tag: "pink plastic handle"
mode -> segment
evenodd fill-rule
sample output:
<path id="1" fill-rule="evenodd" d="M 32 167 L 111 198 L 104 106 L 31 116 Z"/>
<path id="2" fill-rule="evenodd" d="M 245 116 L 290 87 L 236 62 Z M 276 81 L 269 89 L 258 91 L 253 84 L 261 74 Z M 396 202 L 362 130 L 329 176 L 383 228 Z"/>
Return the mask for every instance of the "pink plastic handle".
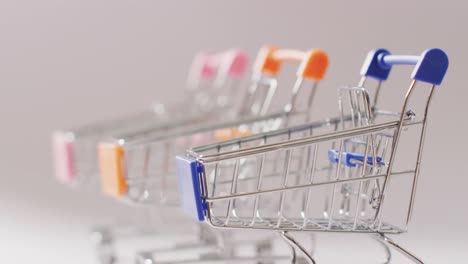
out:
<path id="1" fill-rule="evenodd" d="M 218 71 L 222 70 L 226 72 L 227 76 L 238 79 L 243 78 L 248 66 L 248 56 L 242 51 L 236 49 L 232 49 L 224 52 L 211 54 L 206 52 L 201 52 L 196 55 L 194 62 L 195 67 L 199 68 L 200 77 L 204 79 L 210 79 L 215 77 Z"/>
<path id="2" fill-rule="evenodd" d="M 55 175 L 57 179 L 61 182 L 65 184 L 69 184 L 73 183 L 76 177 L 75 169 L 74 154 L 74 144 L 73 140 L 69 134 L 60 131 L 53 133 L 52 138 L 53 155 L 54 163 Z"/>
<path id="3" fill-rule="evenodd" d="M 195 134 L 188 137 L 181 137 L 176 140 L 176 144 L 179 146 L 185 146 L 190 143 L 192 145 L 197 146 L 202 145 L 208 143 L 211 139 L 210 135 L 205 134 L 201 133 L 203 134 Z"/>

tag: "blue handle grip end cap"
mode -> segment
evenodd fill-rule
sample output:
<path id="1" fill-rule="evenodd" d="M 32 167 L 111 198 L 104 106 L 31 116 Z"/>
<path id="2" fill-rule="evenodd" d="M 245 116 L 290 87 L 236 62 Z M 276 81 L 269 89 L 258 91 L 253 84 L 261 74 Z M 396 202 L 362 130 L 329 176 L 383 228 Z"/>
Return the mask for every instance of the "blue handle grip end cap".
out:
<path id="1" fill-rule="evenodd" d="M 376 49 L 369 52 L 365 60 L 360 72 L 361 76 L 370 77 L 382 81 L 386 80 L 388 78 L 391 68 L 390 66 L 384 66 L 379 62 L 381 57 L 386 56 L 392 54 L 388 50 L 384 49 Z"/>
<path id="2" fill-rule="evenodd" d="M 441 84 L 446 73 L 448 68 L 449 62 L 448 57 L 444 51 L 440 49 L 427 49 L 422 55 L 412 74 L 412 78 L 415 80 L 421 81 L 437 85 Z"/>
<path id="3" fill-rule="evenodd" d="M 205 219 L 204 213 L 207 207 L 205 202 L 202 198 L 201 193 L 201 188 L 199 175 L 203 170 L 203 165 L 194 159 L 189 157 L 183 156 L 176 156 L 176 172 L 178 176 L 178 181 L 180 197 L 180 201 L 183 212 L 199 221 L 204 221 Z"/>
<path id="4" fill-rule="evenodd" d="M 393 65 L 415 65 L 411 78 L 415 80 L 437 85 L 441 84 L 448 68 L 449 62 L 448 57 L 444 51 L 440 49 L 434 48 L 433 49 L 429 49 L 423 52 L 421 56 L 393 55 L 386 49 L 377 49 L 370 52 L 369 53 L 361 69 L 360 75 L 362 76 L 370 77 L 381 81 L 387 80 Z"/>

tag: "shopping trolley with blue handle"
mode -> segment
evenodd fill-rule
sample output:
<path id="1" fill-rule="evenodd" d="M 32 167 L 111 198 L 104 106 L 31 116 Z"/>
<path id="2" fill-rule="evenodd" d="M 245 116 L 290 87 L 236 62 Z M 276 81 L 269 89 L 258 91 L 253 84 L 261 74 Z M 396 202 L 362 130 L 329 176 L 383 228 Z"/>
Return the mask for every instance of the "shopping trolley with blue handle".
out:
<path id="1" fill-rule="evenodd" d="M 177 171 L 181 196 L 181 205 L 184 211 L 198 220 L 219 228 L 260 229 L 279 231 L 284 239 L 290 244 L 294 254 L 301 251 L 311 264 L 316 262 L 312 255 L 287 232 L 294 231 L 310 231 L 372 234 L 385 248 L 387 253 L 386 264 L 391 260 L 390 247 L 396 249 L 414 263 L 423 263 L 420 259 L 389 238 L 387 234 L 406 233 L 413 211 L 426 131 L 430 103 L 436 86 L 441 84 L 448 67 L 448 58 L 444 51 L 437 49 L 426 50 L 419 56 L 404 56 L 392 55 L 388 50 L 378 49 L 369 53 L 361 70 L 361 80 L 358 86 L 339 89 L 338 99 L 340 115 L 331 119 L 194 148 L 177 157 Z M 393 112 L 383 111 L 373 107 L 368 91 L 364 86 L 368 78 L 378 80 L 378 90 L 382 81 L 386 81 L 393 66 L 401 64 L 416 65 L 411 75 L 412 80 L 404 98 L 400 111 Z M 408 104 L 418 86 L 430 85 L 429 91 L 425 90 L 427 99 L 421 103 L 420 111 L 409 109 Z M 312 134 L 316 129 L 329 129 L 326 133 Z M 283 140 L 273 140 L 279 137 Z"/>

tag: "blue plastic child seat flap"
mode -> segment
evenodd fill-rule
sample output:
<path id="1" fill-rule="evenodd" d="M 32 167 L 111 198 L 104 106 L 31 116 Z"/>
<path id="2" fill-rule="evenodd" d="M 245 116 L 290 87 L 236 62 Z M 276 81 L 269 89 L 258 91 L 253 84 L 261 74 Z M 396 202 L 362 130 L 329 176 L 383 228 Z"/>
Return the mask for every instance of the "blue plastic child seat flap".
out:
<path id="1" fill-rule="evenodd" d="M 178 176 L 178 181 L 180 198 L 181 206 L 183 212 L 196 219 L 199 221 L 205 221 L 204 212 L 206 208 L 205 202 L 203 200 L 201 194 L 201 188 L 199 175 L 203 170 L 203 165 L 192 158 L 184 156 L 176 156 L 176 172 Z"/>
<path id="2" fill-rule="evenodd" d="M 354 153 L 342 152 L 341 159 L 342 164 L 343 164 L 349 167 L 356 167 L 357 165 L 361 165 L 363 164 L 365 159 L 363 154 Z M 328 157 L 330 162 L 334 163 L 338 163 L 339 161 L 339 153 L 338 151 L 333 149 L 329 149 L 328 152 Z M 381 166 L 386 164 L 382 161 L 382 156 L 377 156 L 376 159 L 377 166 Z M 371 166 L 373 166 L 374 161 L 373 156 L 368 156 L 367 159 L 367 164 Z"/>

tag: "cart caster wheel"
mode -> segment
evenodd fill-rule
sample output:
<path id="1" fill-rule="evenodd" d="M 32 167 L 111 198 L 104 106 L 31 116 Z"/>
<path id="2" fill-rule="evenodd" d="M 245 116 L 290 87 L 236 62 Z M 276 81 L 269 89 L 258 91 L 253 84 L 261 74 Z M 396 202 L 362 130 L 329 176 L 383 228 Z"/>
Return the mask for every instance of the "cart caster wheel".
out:
<path id="1" fill-rule="evenodd" d="M 111 232 L 108 228 L 102 227 L 94 228 L 91 233 L 91 237 L 95 246 L 97 258 L 99 259 L 99 263 L 104 264 L 113 264 L 117 262 L 117 257 L 116 259 L 113 244 L 113 237 Z"/>
<path id="2" fill-rule="evenodd" d="M 136 255 L 135 262 L 137 264 L 154 264 L 155 262 L 151 253 L 147 252 L 141 252 Z"/>

